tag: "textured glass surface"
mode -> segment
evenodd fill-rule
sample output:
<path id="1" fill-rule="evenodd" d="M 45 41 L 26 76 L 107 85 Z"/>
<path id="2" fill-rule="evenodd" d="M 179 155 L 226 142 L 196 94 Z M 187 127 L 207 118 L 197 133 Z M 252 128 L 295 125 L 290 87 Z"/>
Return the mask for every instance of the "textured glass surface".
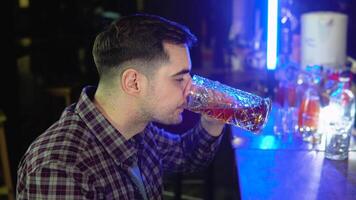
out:
<path id="1" fill-rule="evenodd" d="M 214 118 L 250 131 L 258 134 L 266 124 L 271 107 L 271 100 L 268 98 L 263 98 L 253 94 L 240 90 L 231 87 L 218 82 L 214 81 L 195 75 L 194 75 L 192 80 L 193 82 L 188 99 L 187 109 L 199 113 L 205 114 Z"/>

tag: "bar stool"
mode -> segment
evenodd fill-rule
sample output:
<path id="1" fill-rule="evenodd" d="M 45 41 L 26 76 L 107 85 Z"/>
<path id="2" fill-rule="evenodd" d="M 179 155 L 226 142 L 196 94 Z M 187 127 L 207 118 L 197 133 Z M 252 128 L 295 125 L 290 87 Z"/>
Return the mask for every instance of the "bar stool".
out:
<path id="1" fill-rule="evenodd" d="M 12 184 L 10 168 L 8 157 L 7 146 L 6 141 L 4 124 L 6 120 L 6 117 L 3 112 L 0 111 L 0 149 L 1 167 L 0 169 L 2 170 L 1 174 L 3 175 L 3 179 L 4 185 L 0 185 L 0 196 L 4 195 L 8 197 L 8 200 L 14 200 L 13 188 Z"/>

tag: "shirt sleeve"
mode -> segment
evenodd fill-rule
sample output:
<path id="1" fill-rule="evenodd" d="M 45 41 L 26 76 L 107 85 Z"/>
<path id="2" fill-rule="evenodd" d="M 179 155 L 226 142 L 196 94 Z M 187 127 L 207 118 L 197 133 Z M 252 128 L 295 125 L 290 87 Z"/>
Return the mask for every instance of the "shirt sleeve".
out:
<path id="1" fill-rule="evenodd" d="M 177 171 L 192 172 L 197 170 L 208 165 L 213 158 L 217 150 L 221 140 L 222 136 L 216 137 L 212 136 L 198 123 L 194 128 L 181 135 L 167 132 L 152 125 L 151 129 L 153 128 L 157 151 L 160 156 L 162 163 L 163 169 L 166 171 Z"/>
<path id="2" fill-rule="evenodd" d="M 84 200 L 93 199 L 101 199 L 99 194 L 98 194 L 93 187 L 94 177 L 87 176 L 77 169 L 66 166 L 56 163 L 48 163 L 50 164 L 45 164 L 29 173 L 19 177 L 20 178 L 17 190 L 17 200 L 33 200 L 56 199 Z"/>

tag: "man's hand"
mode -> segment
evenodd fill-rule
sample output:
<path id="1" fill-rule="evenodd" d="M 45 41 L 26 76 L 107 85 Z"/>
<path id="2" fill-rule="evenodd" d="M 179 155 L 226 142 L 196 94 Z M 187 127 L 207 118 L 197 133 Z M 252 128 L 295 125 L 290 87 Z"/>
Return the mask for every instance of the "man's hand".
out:
<path id="1" fill-rule="evenodd" d="M 225 123 L 219 120 L 217 120 L 211 117 L 204 115 L 202 115 L 200 121 L 201 119 L 201 124 L 204 129 L 212 136 L 214 136 L 216 137 L 222 134 L 222 131 L 224 127 Z"/>

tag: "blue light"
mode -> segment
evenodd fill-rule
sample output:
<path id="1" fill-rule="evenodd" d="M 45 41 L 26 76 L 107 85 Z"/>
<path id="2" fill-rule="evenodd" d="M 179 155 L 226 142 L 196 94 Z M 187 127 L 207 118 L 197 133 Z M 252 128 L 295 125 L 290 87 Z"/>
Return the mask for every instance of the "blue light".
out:
<path id="1" fill-rule="evenodd" d="M 269 149 L 276 149 L 278 148 L 278 144 L 274 136 L 272 135 L 266 135 L 268 136 L 263 136 L 260 142 L 260 146 L 259 144 L 260 149 L 266 150 Z"/>
<path id="2" fill-rule="evenodd" d="M 267 69 L 272 70 L 276 69 L 277 61 L 277 46 L 278 39 L 277 41 L 278 35 L 278 0 L 268 0 L 268 15 L 267 36 Z"/>

